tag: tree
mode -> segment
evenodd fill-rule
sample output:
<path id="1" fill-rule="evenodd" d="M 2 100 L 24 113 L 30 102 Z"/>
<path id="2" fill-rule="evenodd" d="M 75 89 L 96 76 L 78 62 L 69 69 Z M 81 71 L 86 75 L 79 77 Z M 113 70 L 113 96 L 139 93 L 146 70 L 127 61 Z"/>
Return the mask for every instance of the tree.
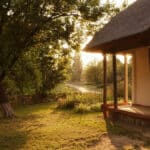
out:
<path id="1" fill-rule="evenodd" d="M 72 81 L 81 81 L 82 68 L 82 64 L 80 56 L 80 53 L 78 52 L 76 52 L 73 60 L 72 71 Z"/>
<path id="2" fill-rule="evenodd" d="M 36 82 L 34 81 L 37 79 L 37 75 L 34 64 L 33 63 L 30 59 L 31 58 L 27 55 L 24 55 L 20 57 L 15 64 L 11 69 L 8 75 L 7 76 L 8 79 L 13 81 L 16 86 L 16 88 L 18 88 L 20 94 L 23 95 L 27 92 L 25 92 L 29 87 L 32 88 L 33 88 L 33 84 L 34 85 L 32 81 Z M 7 82 L 6 80 L 5 82 Z"/>
<path id="3" fill-rule="evenodd" d="M 63 48 L 54 49 L 50 48 L 52 49 L 49 51 L 44 50 L 44 49 L 39 52 L 41 52 L 40 55 L 41 56 L 39 62 L 39 70 L 41 74 L 41 83 L 40 87 L 39 92 L 41 95 L 45 95 L 46 96 L 49 91 L 50 90 L 56 86 L 57 84 L 66 79 L 67 79 L 69 70 L 70 68 L 70 58 L 69 51 L 67 49 Z"/>
<path id="4" fill-rule="evenodd" d="M 85 77 L 87 82 L 89 82 L 93 83 L 98 86 L 100 86 L 103 82 L 103 68 L 102 61 L 98 62 L 99 63 L 94 62 L 90 63 L 85 70 Z"/>
<path id="5" fill-rule="evenodd" d="M 57 49 L 51 46 L 41 44 L 36 47 L 32 48 L 31 50 L 24 53 L 18 60 L 12 68 L 10 72 L 5 80 L 8 84 L 11 81 L 15 83 L 15 87 L 18 89 L 20 94 L 22 95 L 27 94 L 31 94 L 35 96 L 36 96 L 37 100 L 39 100 L 45 98 L 52 88 L 53 88 L 59 83 L 63 81 L 68 78 L 70 67 L 71 67 L 69 51 L 68 49 L 62 47 L 62 44 L 59 45 L 59 47 L 57 43 Z M 11 89 L 11 87 L 8 88 Z"/>
<path id="6" fill-rule="evenodd" d="M 0 82 L 3 82 L 4 78 L 10 73 L 10 71 L 20 57 L 24 52 L 29 50 L 36 45 L 40 45 L 40 43 L 47 45 L 48 40 L 51 44 L 54 45 L 60 41 L 66 41 L 71 47 L 75 49 L 79 44 L 79 40 L 74 40 L 78 37 L 74 34 L 75 28 L 75 23 L 78 19 L 79 22 L 84 22 L 88 21 L 89 23 L 87 26 L 91 25 L 89 20 L 96 21 L 98 17 L 103 16 L 110 10 L 111 12 L 115 12 L 107 6 L 99 7 L 99 0 L 87 0 L 83 1 L 79 0 L 73 1 L 75 0 L 14 0 L 1 0 L 0 5 Z M 6 107 L 10 107 L 9 103 L 5 103 L 5 107 L 3 107 L 3 110 L 8 117 L 12 117 L 13 113 L 10 111 L 8 111 L 12 109 L 6 109 Z M 4 103 L 1 96 L 0 98 L 0 104 Z M 0 83 L 1 87 L 4 85 Z M 39 40 L 36 40 L 38 36 Z"/>

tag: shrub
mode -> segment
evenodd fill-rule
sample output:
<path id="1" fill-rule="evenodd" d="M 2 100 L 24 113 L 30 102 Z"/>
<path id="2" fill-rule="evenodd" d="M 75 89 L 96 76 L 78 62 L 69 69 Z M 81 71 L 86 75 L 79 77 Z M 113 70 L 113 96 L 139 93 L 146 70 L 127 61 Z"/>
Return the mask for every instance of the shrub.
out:
<path id="1" fill-rule="evenodd" d="M 83 93 L 81 94 L 75 94 L 75 98 L 80 102 L 88 105 L 89 103 L 89 105 L 94 104 L 103 100 L 101 100 L 102 96 L 100 94 L 92 93 Z"/>
<path id="2" fill-rule="evenodd" d="M 62 109 L 74 109 L 76 104 L 78 104 L 78 100 L 70 98 L 67 97 L 66 99 L 60 98 L 57 103 L 57 108 Z"/>
<path id="3" fill-rule="evenodd" d="M 75 112 L 78 113 L 87 113 L 91 111 L 90 107 L 85 104 L 81 103 L 75 107 Z"/>
<path id="4" fill-rule="evenodd" d="M 96 104 L 91 105 L 91 111 L 96 112 L 100 112 L 101 110 L 101 108 L 100 103 L 96 103 Z"/>
<path id="5" fill-rule="evenodd" d="M 60 109 L 74 109 L 75 112 L 78 113 L 96 112 L 99 112 L 100 110 L 100 103 L 102 100 L 102 94 L 100 93 L 82 93 L 75 91 L 77 90 L 71 90 L 73 89 L 66 87 L 68 86 L 64 86 L 64 87 L 59 88 L 51 93 L 52 95 L 55 94 L 57 95 L 57 108 Z"/>

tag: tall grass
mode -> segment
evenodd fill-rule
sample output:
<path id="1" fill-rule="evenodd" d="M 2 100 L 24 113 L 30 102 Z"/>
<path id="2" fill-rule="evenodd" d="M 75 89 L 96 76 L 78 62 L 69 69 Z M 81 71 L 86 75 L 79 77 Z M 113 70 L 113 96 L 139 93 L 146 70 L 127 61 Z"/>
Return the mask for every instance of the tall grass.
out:
<path id="1" fill-rule="evenodd" d="M 84 93 L 78 92 L 78 91 L 66 86 L 63 86 L 63 89 L 59 87 L 59 90 L 57 90 L 57 89 L 53 91 L 53 95 L 55 93 L 57 96 L 59 92 L 59 95 L 66 95 L 64 96 L 60 96 L 57 101 L 57 109 L 72 109 L 74 112 L 79 113 L 81 113 L 96 112 L 100 111 L 100 106 L 102 102 L 102 95 L 97 93 Z"/>
<path id="2" fill-rule="evenodd" d="M 60 85 L 57 89 L 54 89 L 52 93 L 56 95 L 57 95 L 57 109 L 68 109 L 73 110 L 77 113 L 97 112 L 100 111 L 101 111 L 101 105 L 103 100 L 103 96 L 102 93 L 82 93 L 72 88 L 68 87 L 69 86 L 62 84 L 64 85 Z M 112 103 L 113 101 L 113 90 L 112 85 L 109 85 L 107 88 L 107 99 L 108 103 Z M 124 90 L 123 89 L 123 84 L 120 84 L 118 88 L 118 100 L 121 102 L 123 95 Z"/>

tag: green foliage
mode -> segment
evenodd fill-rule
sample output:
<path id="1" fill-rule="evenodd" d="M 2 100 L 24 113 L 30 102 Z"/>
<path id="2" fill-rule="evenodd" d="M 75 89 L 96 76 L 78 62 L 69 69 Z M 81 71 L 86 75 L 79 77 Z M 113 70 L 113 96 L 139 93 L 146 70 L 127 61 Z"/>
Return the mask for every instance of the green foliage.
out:
<path id="1" fill-rule="evenodd" d="M 4 82 L 7 87 L 7 91 L 6 89 L 7 94 L 12 95 L 21 93 L 20 92 L 20 91 L 17 87 L 14 81 L 7 77 L 6 76 Z"/>
<path id="2" fill-rule="evenodd" d="M 70 37 L 74 31 L 75 21 L 79 19 L 79 22 L 84 20 L 84 21 L 88 20 L 89 21 L 95 17 L 94 21 L 95 20 L 102 15 L 100 12 L 104 12 L 106 10 L 101 10 L 101 8 L 98 4 L 98 1 L 92 0 L 89 2 L 88 0 L 84 1 L 59 1 L 47 0 L 31 1 L 33 0 L 28 1 L 24 0 L 18 1 L 2 0 L 0 4 L 0 48 L 1 52 L 0 59 L 0 77 L 4 76 L 5 73 L 9 71 L 9 70 L 20 56 L 23 52 L 27 50 L 38 42 L 38 44 L 45 42 L 53 41 L 53 43 L 57 43 L 60 40 L 65 40 L 71 43 L 72 39 Z M 34 39 L 38 34 L 42 38 Z M 87 18 L 87 13 L 89 15 Z M 83 7 L 84 5 L 84 9 L 82 9 Z M 94 13 L 98 12 L 100 13 Z"/>
<path id="3" fill-rule="evenodd" d="M 84 70 L 85 74 L 86 82 L 89 83 L 94 84 L 99 87 L 103 87 L 103 63 L 102 61 L 98 63 L 93 62 Z M 111 55 L 108 55 L 107 60 L 107 95 L 108 95 L 107 99 L 112 99 L 113 93 L 113 84 L 112 86 L 113 80 L 113 76 L 112 63 L 112 59 Z M 124 64 L 117 60 L 117 70 L 118 92 L 118 97 L 124 97 Z M 132 62 L 128 64 L 128 75 L 129 81 L 128 85 L 129 89 L 129 98 L 131 98 L 131 91 L 132 73 Z"/>
<path id="4" fill-rule="evenodd" d="M 101 111 L 100 106 L 101 106 L 101 102 L 99 101 L 102 101 L 101 98 L 100 94 L 92 93 L 81 93 L 74 90 L 70 88 L 66 91 L 66 95 L 64 90 L 60 92 L 60 91 L 58 92 L 60 96 L 58 99 L 57 104 L 57 108 L 60 109 L 66 109 L 66 110 L 70 109 L 77 113 L 82 113 L 93 112 L 97 112 Z M 62 93 L 62 94 L 59 93 L 63 92 Z M 69 91 L 71 92 L 68 92 Z"/>
<path id="5" fill-rule="evenodd" d="M 82 1 L 78 0 L 74 1 L 70 0 L 65 1 L 55 0 L 40 0 L 36 1 L 32 0 L 25 1 L 27 0 L 1 0 L 0 5 L 0 82 L 5 79 L 7 83 L 12 82 L 14 87 L 13 88 L 9 85 L 8 89 L 12 89 L 16 89 L 22 94 L 31 94 L 36 93 L 45 95 L 53 88 L 59 83 L 67 79 L 68 77 L 70 66 L 70 55 L 73 50 L 79 50 L 82 43 L 87 35 L 92 35 L 96 29 L 98 29 L 96 20 L 101 17 L 105 17 L 108 12 L 109 17 L 112 13 L 117 12 L 114 7 L 109 7 L 106 5 L 100 6 L 98 0 L 88 0 Z M 68 45 L 66 49 L 64 45 Z M 93 28 L 91 31 L 91 26 Z"/>
<path id="6" fill-rule="evenodd" d="M 80 104 L 76 106 L 75 111 L 77 113 L 86 113 L 90 112 L 90 106 L 85 105 L 87 104 L 80 103 Z"/>
<path id="7" fill-rule="evenodd" d="M 11 69 L 6 79 L 5 80 L 10 79 L 13 83 L 14 81 L 14 86 L 16 86 L 22 95 L 23 94 L 32 94 L 36 93 L 41 94 L 46 94 L 59 83 L 67 79 L 69 75 L 68 71 L 70 67 L 70 58 L 69 51 L 65 49 L 55 49 L 51 48 L 51 51 L 48 47 L 42 48 L 44 47 L 39 47 L 37 48 L 33 48 L 29 51 L 25 53 L 22 55 Z M 8 85 L 8 89 L 9 87 L 11 85 Z M 32 93 L 30 92 L 32 89 Z M 15 94 L 15 91 L 11 91 L 14 92 Z"/>
<path id="8" fill-rule="evenodd" d="M 118 97 L 124 97 L 124 82 L 122 81 L 118 83 Z M 133 96 L 131 94 L 132 86 L 130 82 L 128 84 L 128 95 L 131 100 L 131 96 Z"/>
<path id="9" fill-rule="evenodd" d="M 75 105 L 79 102 L 75 99 L 71 99 L 67 98 L 68 99 L 62 99 L 60 98 L 57 103 L 57 108 L 60 109 L 74 109 L 75 107 Z"/>
<path id="10" fill-rule="evenodd" d="M 38 75 L 38 71 L 36 67 L 35 69 L 35 66 L 30 55 L 26 53 L 25 55 L 22 55 L 11 69 L 9 72 L 9 73 L 6 79 L 5 79 L 7 83 L 7 78 L 13 82 L 14 82 L 14 87 L 13 85 L 14 89 L 16 85 L 16 87 L 19 91 L 19 93 L 23 95 L 26 94 L 33 94 L 32 89 L 34 92 L 35 88 L 35 86 L 34 88 L 35 83 L 39 82 Z M 15 91 L 12 90 L 12 93 L 13 91 L 15 95 Z M 9 83 L 8 86 L 9 87 L 10 87 Z"/>
<path id="11" fill-rule="evenodd" d="M 65 84 L 58 84 L 57 86 L 50 91 L 50 94 L 58 96 L 56 95 L 63 95 L 64 96 L 65 94 L 65 98 L 67 95 L 72 95 L 72 94 L 77 92 L 78 91 L 74 90 Z"/>
<path id="12" fill-rule="evenodd" d="M 46 49 L 45 51 L 41 51 L 42 53 L 39 57 L 39 67 L 38 65 L 41 75 L 41 83 L 40 91 L 38 92 L 44 93 L 48 92 L 53 88 L 59 83 L 67 79 L 69 75 L 70 63 L 70 58 L 69 51 L 66 49 L 60 48 L 56 49 L 51 48 L 51 51 L 47 48 L 48 49 L 46 54 Z"/>
<path id="13" fill-rule="evenodd" d="M 91 105 L 91 111 L 96 112 L 100 112 L 101 111 L 101 107 L 100 103 L 97 102 L 97 103 Z"/>
<path id="14" fill-rule="evenodd" d="M 85 113 L 96 112 L 100 112 L 101 110 L 100 106 L 101 108 L 100 104 L 101 105 L 100 103 L 92 104 L 89 105 L 85 103 L 78 103 L 80 104 L 76 105 L 75 110 L 76 113 Z"/>
<path id="15" fill-rule="evenodd" d="M 74 55 L 73 61 L 72 70 L 71 81 L 81 81 L 82 68 L 82 64 L 80 56 L 80 53 L 76 52 L 75 57 Z"/>
<path id="16" fill-rule="evenodd" d="M 96 84 L 97 86 L 103 83 L 103 67 L 102 62 L 100 62 L 97 64 L 96 62 L 92 62 L 92 63 L 88 65 L 85 71 L 85 77 L 87 82 L 90 82 Z"/>

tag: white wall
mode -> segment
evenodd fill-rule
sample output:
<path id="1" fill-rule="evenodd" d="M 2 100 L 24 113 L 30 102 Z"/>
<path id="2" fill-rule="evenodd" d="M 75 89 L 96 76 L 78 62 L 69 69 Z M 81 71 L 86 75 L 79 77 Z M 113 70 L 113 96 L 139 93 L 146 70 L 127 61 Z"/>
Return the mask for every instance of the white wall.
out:
<path id="1" fill-rule="evenodd" d="M 150 106 L 150 71 L 149 56 L 149 52 L 148 48 L 142 48 L 134 50 L 133 58 L 134 72 L 134 78 L 133 76 L 134 83 L 133 100 L 134 105 L 135 104 L 138 104 L 146 106 Z"/>

